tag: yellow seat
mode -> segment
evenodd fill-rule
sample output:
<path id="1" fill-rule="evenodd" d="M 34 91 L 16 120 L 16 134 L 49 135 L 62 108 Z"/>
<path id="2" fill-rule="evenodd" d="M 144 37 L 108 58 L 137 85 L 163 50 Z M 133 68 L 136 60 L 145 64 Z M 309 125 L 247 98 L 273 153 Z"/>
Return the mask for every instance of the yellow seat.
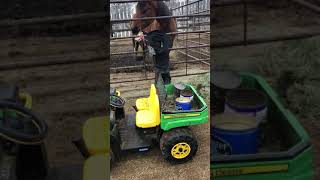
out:
<path id="1" fill-rule="evenodd" d="M 145 128 L 154 127 L 158 125 L 154 120 L 155 119 L 154 116 L 155 116 L 153 112 L 149 110 L 141 110 L 137 112 L 136 119 L 136 126 L 138 127 Z"/>
<path id="2" fill-rule="evenodd" d="M 83 129 L 82 134 L 85 145 L 87 149 L 91 156 L 92 155 L 102 153 L 108 153 L 108 144 L 109 144 L 108 140 L 109 140 L 107 132 L 109 130 L 108 128 L 107 117 L 98 117 L 87 120 L 83 126 Z"/>
<path id="3" fill-rule="evenodd" d="M 110 165 L 110 161 L 108 156 L 106 155 L 108 154 L 98 154 L 100 155 L 95 155 L 90 157 L 84 162 L 83 173 L 83 180 L 105 180 L 109 178 Z"/>
<path id="4" fill-rule="evenodd" d="M 148 103 L 149 99 L 150 98 L 140 98 L 136 100 L 136 106 L 138 110 L 144 110 L 149 108 L 149 101 Z"/>
<path id="5" fill-rule="evenodd" d="M 136 106 L 138 110 L 145 110 L 150 108 L 150 101 L 156 94 L 156 89 L 154 84 L 151 84 L 150 93 L 150 94 L 148 98 L 140 98 L 136 100 Z"/>
<path id="6" fill-rule="evenodd" d="M 160 123 L 160 110 L 159 99 L 157 94 L 153 94 L 153 95 L 149 97 L 149 108 L 144 110 L 139 110 L 136 114 L 136 126 L 142 128 L 150 128 L 158 126 Z"/>

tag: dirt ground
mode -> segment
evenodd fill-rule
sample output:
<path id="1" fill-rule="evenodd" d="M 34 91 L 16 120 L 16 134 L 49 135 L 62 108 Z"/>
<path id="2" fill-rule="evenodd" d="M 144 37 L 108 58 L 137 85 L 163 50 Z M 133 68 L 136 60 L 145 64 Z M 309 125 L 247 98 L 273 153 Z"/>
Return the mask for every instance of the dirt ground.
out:
<path id="1" fill-rule="evenodd" d="M 88 118 L 105 114 L 105 103 L 103 100 L 106 95 L 106 88 L 104 82 L 106 75 L 105 47 L 102 40 L 104 37 L 98 33 L 93 34 L 80 34 L 71 36 L 39 37 L 20 37 L 0 40 L 0 47 L 1 69 L 0 80 L 18 85 L 22 91 L 26 91 L 32 95 L 33 99 L 33 111 L 41 118 L 46 121 L 49 127 L 49 133 L 46 142 L 50 167 L 57 167 L 76 164 L 82 165 L 84 159 L 70 141 L 75 138 L 81 136 L 81 126 Z M 80 60 L 80 62 L 71 64 L 33 67 L 26 67 L 26 65 L 53 62 L 72 61 L 74 60 Z M 9 67 L 10 69 L 4 70 Z"/>
<path id="2" fill-rule="evenodd" d="M 209 179 L 209 172 L 210 174 L 209 165 L 210 147 L 209 145 L 210 141 L 209 132 L 210 134 L 209 123 L 192 127 L 191 128 L 198 141 L 198 151 L 193 160 L 186 163 L 185 164 L 173 165 L 164 160 L 158 147 L 153 148 L 151 151 L 143 154 L 135 153 L 129 153 L 124 155 L 119 162 L 118 161 L 111 171 L 111 179 L 117 180 L 128 179 L 134 180 L 137 179 L 198 179 Z M 115 87 L 121 91 L 122 95 L 126 100 L 126 111 L 133 113 L 134 111 L 132 107 L 135 103 L 136 98 L 147 96 L 149 91 L 150 85 L 154 81 L 138 81 L 140 82 L 121 84 L 112 84 L 111 87 Z M 203 75 L 196 76 L 192 76 L 173 78 L 173 82 L 191 82 Z M 209 104 L 208 100 L 206 104 Z"/>
<path id="3" fill-rule="evenodd" d="M 287 5 L 276 6 L 276 8 L 272 8 L 266 4 L 262 5 L 249 5 L 249 25 L 248 29 L 249 33 L 248 38 L 263 37 L 268 37 L 305 32 L 320 32 L 320 22 L 319 15 L 311 13 L 310 11 L 302 8 L 297 8 L 297 6 Z M 259 73 L 258 64 L 269 60 L 264 58 L 267 53 L 271 53 L 270 50 L 284 44 L 290 45 L 293 43 L 289 41 L 281 43 L 270 43 L 257 45 L 243 46 L 220 49 L 213 49 L 212 56 L 215 66 L 221 66 L 241 71 L 246 71 Z M 228 8 L 219 8 L 215 13 L 217 20 L 213 26 L 214 28 L 215 39 L 210 42 L 218 43 L 235 40 L 241 40 L 242 36 L 242 30 L 241 9 L 234 8 L 234 11 L 227 11 Z M 320 179 L 320 155 L 319 157 L 320 147 L 318 139 L 320 138 L 319 133 L 320 121 L 307 118 L 302 114 L 296 113 L 295 115 L 299 118 L 300 122 L 311 137 L 311 139 L 314 149 L 314 165 L 315 179 Z M 274 86 L 275 79 L 271 75 L 270 77 L 264 76 Z M 320 42 L 320 38 L 313 38 L 312 40 Z"/>

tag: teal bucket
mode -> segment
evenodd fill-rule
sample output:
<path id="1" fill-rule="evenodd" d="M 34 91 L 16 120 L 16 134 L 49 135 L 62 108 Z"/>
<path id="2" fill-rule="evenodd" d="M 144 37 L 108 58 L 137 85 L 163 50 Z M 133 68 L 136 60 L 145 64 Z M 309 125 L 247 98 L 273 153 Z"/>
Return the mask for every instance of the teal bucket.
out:
<path id="1" fill-rule="evenodd" d="M 180 98 L 176 98 L 176 110 L 191 110 L 191 102 L 190 98 L 182 97 L 178 97 Z"/>

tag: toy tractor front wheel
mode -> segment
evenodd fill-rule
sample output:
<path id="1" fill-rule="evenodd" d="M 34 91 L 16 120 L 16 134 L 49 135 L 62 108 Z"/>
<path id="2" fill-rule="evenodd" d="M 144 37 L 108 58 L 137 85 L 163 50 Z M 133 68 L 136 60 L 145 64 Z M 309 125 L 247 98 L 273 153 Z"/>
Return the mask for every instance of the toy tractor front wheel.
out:
<path id="1" fill-rule="evenodd" d="M 194 138 L 192 133 L 190 129 L 186 128 L 178 128 L 176 129 L 171 130 L 168 132 L 164 132 L 160 140 L 160 148 L 165 159 L 173 163 L 183 163 L 191 159 L 196 154 L 198 145 L 196 139 Z"/>

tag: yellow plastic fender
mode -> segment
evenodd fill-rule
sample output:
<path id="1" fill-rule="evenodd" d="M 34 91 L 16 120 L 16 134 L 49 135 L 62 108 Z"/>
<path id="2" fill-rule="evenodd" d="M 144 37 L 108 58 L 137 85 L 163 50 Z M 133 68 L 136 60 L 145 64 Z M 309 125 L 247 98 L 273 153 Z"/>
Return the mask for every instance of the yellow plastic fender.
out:
<path id="1" fill-rule="evenodd" d="M 99 154 L 97 155 L 91 156 L 85 161 L 83 171 L 83 180 L 106 180 L 109 178 L 110 174 L 110 162 L 109 158 L 107 154 Z"/>
<path id="2" fill-rule="evenodd" d="M 109 151 L 109 136 L 108 131 L 109 133 L 109 128 L 108 117 L 104 116 L 106 117 L 97 117 L 89 119 L 84 123 L 82 131 L 82 136 L 86 147 L 90 155 L 101 154 L 107 154 Z"/>

